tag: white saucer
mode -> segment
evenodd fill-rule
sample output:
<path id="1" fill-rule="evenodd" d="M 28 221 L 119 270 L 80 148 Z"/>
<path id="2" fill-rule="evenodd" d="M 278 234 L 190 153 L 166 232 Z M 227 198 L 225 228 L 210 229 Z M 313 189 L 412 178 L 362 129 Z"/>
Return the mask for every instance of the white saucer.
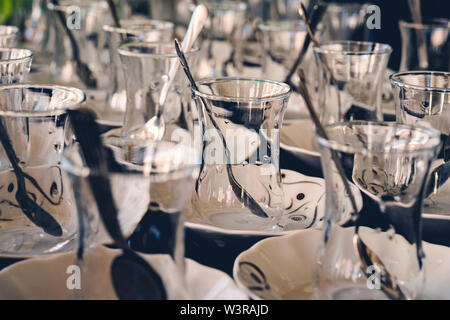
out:
<path id="1" fill-rule="evenodd" d="M 68 290 L 67 281 L 72 274 L 68 267 L 76 265 L 74 252 L 45 258 L 31 259 L 16 263 L 0 272 L 0 300 L 22 299 L 29 300 L 64 300 L 68 299 L 105 300 L 116 300 L 117 298 L 112 285 L 109 270 L 114 257 L 122 251 L 109 249 L 102 246 L 97 246 L 88 250 L 90 252 L 85 257 L 81 273 L 81 279 L 85 275 L 89 280 L 81 280 L 81 290 Z M 221 271 L 203 266 L 192 260 L 186 259 L 187 286 L 193 300 L 212 300 L 247 299 L 247 295 L 238 289 L 232 279 Z M 179 287 L 170 280 L 174 277 L 167 271 L 167 263 L 170 258 L 166 255 L 142 255 L 160 275 L 165 285 L 169 299 L 180 299 Z"/>
<path id="2" fill-rule="evenodd" d="M 325 213 L 325 180 L 320 178 L 310 177 L 294 171 L 282 169 L 281 171 L 283 186 L 285 197 L 284 203 L 285 207 L 282 219 L 278 223 L 283 226 L 283 231 L 257 230 L 233 230 L 211 225 L 200 220 L 191 213 L 188 218 L 185 224 L 188 228 L 205 232 L 244 236 L 276 236 L 289 234 L 295 231 L 313 228 L 320 228 L 322 224 Z M 359 210 L 362 210 L 362 198 L 360 193 L 356 186 L 352 185 Z M 350 217 L 351 211 L 350 204 L 343 216 Z"/>
<path id="3" fill-rule="evenodd" d="M 311 279 L 312 269 L 314 265 L 317 251 L 321 238 L 321 231 L 315 230 L 307 230 L 286 236 L 262 240 L 249 249 L 238 256 L 234 265 L 233 275 L 240 288 L 246 291 L 250 298 L 256 300 L 267 299 L 300 300 L 314 299 Z M 426 283 L 422 299 L 450 299 L 450 253 L 450 248 L 423 242 L 423 247 L 426 255 L 425 264 Z M 355 229 L 348 228 L 350 233 Z"/>

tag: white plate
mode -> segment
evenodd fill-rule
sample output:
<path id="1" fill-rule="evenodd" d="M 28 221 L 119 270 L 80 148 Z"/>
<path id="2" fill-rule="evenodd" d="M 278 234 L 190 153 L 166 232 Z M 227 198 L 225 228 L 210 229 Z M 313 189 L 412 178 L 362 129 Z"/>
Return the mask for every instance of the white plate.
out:
<path id="1" fill-rule="evenodd" d="M 68 290 L 67 285 L 67 280 L 72 273 L 67 273 L 67 268 L 75 263 L 75 257 L 74 253 L 59 255 L 48 258 L 41 258 L 31 259 L 16 263 L 0 272 L 0 299 L 53 300 L 61 300 L 81 298 L 88 300 L 117 300 L 109 274 L 111 264 L 115 256 L 122 251 L 109 249 L 102 246 L 97 246 L 88 250 L 81 273 L 81 279 L 85 274 L 83 270 L 87 270 L 89 280 L 82 281 L 81 290 Z M 188 289 L 190 290 L 192 299 L 198 300 L 235 299 L 247 299 L 247 295 L 237 288 L 233 280 L 227 275 L 221 271 L 203 266 L 192 260 L 186 259 L 186 275 Z M 171 274 L 167 271 L 167 263 L 170 258 L 166 255 L 142 255 L 160 275 L 165 285 L 169 298 L 180 298 L 177 286 L 173 283 Z"/>
<path id="2" fill-rule="evenodd" d="M 251 298 L 256 300 L 267 299 L 285 299 L 289 300 L 314 299 L 313 289 L 311 283 L 311 275 L 321 237 L 321 231 L 315 230 L 306 230 L 282 237 L 272 238 L 261 241 L 248 250 L 240 254 L 235 261 L 233 275 L 239 287 L 247 292 Z M 450 248 L 423 242 L 423 246 L 426 256 L 425 263 L 426 283 L 422 299 L 450 299 L 450 252 Z M 353 229 L 349 228 L 348 231 L 353 233 Z"/>
<path id="3" fill-rule="evenodd" d="M 290 152 L 303 161 L 309 166 L 317 170 L 321 170 L 321 164 L 320 155 L 316 141 L 315 131 L 315 127 L 313 123 L 310 119 L 298 119 L 300 120 L 285 121 L 281 130 L 280 139 L 280 146 L 281 148 Z"/>
<path id="4" fill-rule="evenodd" d="M 306 176 L 294 171 L 281 169 L 283 186 L 285 197 L 284 203 L 285 207 L 283 217 L 279 223 L 284 227 L 284 231 L 273 231 L 263 230 L 259 231 L 249 230 L 233 230 L 222 228 L 205 223 L 200 220 L 191 213 L 188 217 L 186 224 L 191 229 L 230 235 L 253 236 L 275 236 L 288 234 L 294 231 L 312 228 L 320 228 L 325 212 L 325 179 Z M 356 186 L 352 185 L 359 210 L 362 210 L 362 198 L 360 193 Z M 351 210 L 349 205 L 344 215 L 350 216 Z"/>

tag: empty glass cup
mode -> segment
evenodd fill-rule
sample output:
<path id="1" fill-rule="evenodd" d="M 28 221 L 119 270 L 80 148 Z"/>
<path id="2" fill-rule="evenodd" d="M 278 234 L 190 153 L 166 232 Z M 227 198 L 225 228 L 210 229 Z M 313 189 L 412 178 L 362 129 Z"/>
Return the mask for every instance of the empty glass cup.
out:
<path id="1" fill-rule="evenodd" d="M 425 200 L 423 213 L 450 215 L 450 181 L 447 181 L 449 176 L 450 164 L 450 73 L 446 72 L 420 71 L 394 73 L 391 77 L 391 81 L 394 91 L 396 106 L 397 121 L 404 124 L 428 126 L 440 131 L 443 148 L 440 153 L 437 161 L 433 164 L 434 170 L 431 178 L 435 185 L 432 191 L 427 199 Z"/>
<path id="2" fill-rule="evenodd" d="M 202 54 L 198 71 L 199 78 L 227 76 L 231 76 L 239 74 L 243 70 L 242 59 L 243 26 L 245 21 L 247 7 L 246 3 L 238 1 L 230 1 L 206 1 L 205 3 L 209 10 L 209 15 L 203 31 L 201 44 Z"/>
<path id="3" fill-rule="evenodd" d="M 370 4 L 350 3 L 344 3 L 334 2 L 332 3 L 328 3 L 326 11 L 323 20 L 324 25 L 323 36 L 323 41 L 351 40 L 358 41 L 368 41 L 370 35 L 369 30 L 366 25 L 367 10 Z"/>
<path id="4" fill-rule="evenodd" d="M 424 285 L 424 256 L 421 239 L 421 212 L 425 187 L 431 163 L 437 154 L 440 144 L 439 132 L 433 129 L 416 127 L 391 123 L 364 122 L 356 121 L 325 126 L 325 130 L 329 140 L 318 137 L 326 183 L 326 210 L 322 242 L 318 254 L 318 263 L 314 271 L 313 282 L 316 295 L 320 299 L 414 299 L 419 297 Z M 350 218 L 342 215 L 343 205 L 351 207 L 350 193 L 347 193 L 341 176 L 333 160 L 336 156 L 341 162 L 346 180 L 351 184 L 355 184 L 364 197 L 364 214 L 355 214 Z M 352 192 L 354 199 L 358 199 L 358 193 Z M 349 223 L 356 226 L 348 228 Z M 373 218 L 368 220 L 367 214 Z"/>
<path id="5" fill-rule="evenodd" d="M 109 51 L 109 57 L 108 64 L 104 66 L 109 73 L 109 82 L 108 98 L 102 118 L 108 120 L 122 123 L 126 107 L 126 88 L 123 70 L 118 51 L 119 46 L 123 42 L 134 42 L 138 41 L 153 42 L 169 42 L 172 38 L 174 30 L 174 24 L 170 22 L 146 19 L 121 20 L 121 28 L 109 25 L 102 26 L 106 36 L 105 46 Z"/>
<path id="6" fill-rule="evenodd" d="M 1 25 L 0 28 L 0 48 L 11 48 L 16 46 L 17 41 L 19 33 L 19 29 L 17 27 L 13 26 L 9 26 Z"/>
<path id="7" fill-rule="evenodd" d="M 254 0 L 250 1 L 247 1 L 248 10 L 247 20 L 244 26 L 244 41 L 242 44 L 243 59 L 244 69 L 241 75 L 253 77 L 261 77 L 261 68 L 262 53 L 261 46 L 259 45 L 258 24 L 270 21 L 286 21 L 299 22 L 299 16 L 298 12 L 299 4 L 299 0 L 279 0 L 275 1 L 259 0 Z M 311 1 L 307 0 L 300 1 L 308 8 Z"/>
<path id="8" fill-rule="evenodd" d="M 65 109 L 75 107 L 84 101 L 85 95 L 78 89 L 54 86 L 30 85 L 9 85 L 0 87 L 0 251 L 1 255 L 31 256 L 41 254 L 54 253 L 73 249 L 77 228 L 77 220 L 73 200 L 70 196 L 70 184 L 60 167 L 61 150 L 72 143 L 73 136 Z"/>
<path id="9" fill-rule="evenodd" d="M 20 83 L 25 82 L 28 75 L 30 71 L 33 58 L 33 54 L 31 51 L 24 49 L 14 49 L 0 48 L 0 76 L 1 74 L 0 84 L 7 84 Z"/>
<path id="10" fill-rule="evenodd" d="M 276 228 L 277 220 L 282 215 L 284 199 L 279 168 L 279 133 L 291 88 L 286 84 L 265 80 L 230 78 L 219 78 L 210 80 L 197 81 L 198 91 L 194 92 L 201 111 L 203 128 L 203 162 L 192 205 L 193 216 L 203 223 L 226 229 L 245 230 L 272 230 Z"/>
<path id="11" fill-rule="evenodd" d="M 450 61 L 449 57 L 450 47 L 450 20 L 444 19 L 437 19 L 424 24 L 411 23 L 403 21 L 399 22 L 402 40 L 402 51 L 400 71 L 424 70 L 445 71 L 450 71 Z"/>
<path id="12" fill-rule="evenodd" d="M 135 42 L 120 46 L 119 51 L 126 82 L 127 92 L 127 105 L 122 133 L 123 136 L 130 137 L 135 135 L 142 130 L 145 124 L 156 115 L 157 107 L 163 86 L 167 80 L 171 64 L 178 61 L 178 57 L 175 52 L 173 43 L 155 43 Z M 193 133 L 194 122 L 197 117 L 197 112 L 192 110 L 192 94 L 188 84 L 188 80 L 183 70 L 179 68 L 170 87 L 163 109 L 163 117 L 166 129 L 163 140 L 172 140 L 172 133 L 180 129 L 188 133 Z M 198 49 L 194 48 L 189 52 L 185 54 L 189 64 L 195 70 Z"/>
<path id="13" fill-rule="evenodd" d="M 83 0 L 79 1 L 69 0 L 61 0 L 57 6 L 50 2 L 47 5 L 53 25 L 54 33 L 54 56 L 50 67 L 52 75 L 58 83 L 62 83 L 85 87 L 88 100 L 98 101 L 95 105 L 97 107 L 100 102 L 104 102 L 106 98 L 106 89 L 108 86 L 108 76 L 103 67 L 107 62 L 108 52 L 105 48 L 104 44 L 106 36 L 102 29 L 103 25 L 110 24 L 112 20 L 106 1 L 95 1 Z"/>
<path id="14" fill-rule="evenodd" d="M 270 80 L 284 81 L 298 56 L 299 53 L 303 46 L 307 33 L 304 23 L 300 21 L 268 21 L 259 25 L 258 27 L 260 31 L 263 51 L 263 76 L 265 77 L 278 78 Z"/>
<path id="15" fill-rule="evenodd" d="M 320 70 L 319 81 L 318 104 L 321 120 L 323 124 L 342 122 L 346 120 L 383 120 L 383 111 L 381 107 L 381 89 L 386 76 L 386 69 L 392 49 L 389 45 L 377 43 L 352 41 L 334 41 L 324 43 L 314 49 L 315 58 Z"/>
<path id="16" fill-rule="evenodd" d="M 164 261 L 162 279 L 170 299 L 185 299 L 190 297 L 184 282 L 185 272 L 184 247 L 184 226 L 187 210 L 199 169 L 199 156 L 194 150 L 181 144 L 117 138 L 108 138 L 104 142 L 110 158 L 108 162 L 116 164 L 106 172 L 92 170 L 85 166 L 84 156 L 79 145 L 75 144 L 64 152 L 63 166 L 70 176 L 73 183 L 73 193 L 80 218 L 80 231 L 83 230 L 84 238 L 85 255 L 92 254 L 90 249 L 94 244 L 111 242 L 98 212 L 97 204 L 89 177 L 103 177 L 109 180 L 121 230 L 132 249 L 141 252 L 162 255 L 159 261 Z M 83 279 L 86 283 L 98 281 L 87 272 L 82 272 L 88 279 Z M 122 274 L 115 276 L 126 277 L 127 275 Z M 94 291 L 96 286 L 90 286 Z"/>
<path id="17" fill-rule="evenodd" d="M 316 87 L 315 82 L 317 77 L 313 76 L 317 73 L 317 67 L 315 66 L 312 48 L 310 47 L 303 58 L 302 62 L 294 72 L 291 79 L 286 79 L 295 64 L 301 50 L 302 50 L 307 33 L 304 23 L 300 21 L 269 21 L 260 24 L 259 29 L 261 37 L 262 47 L 263 52 L 262 57 L 262 73 L 264 79 L 286 82 L 290 81 L 292 85 L 298 87 L 299 81 L 298 71 L 301 67 L 308 76 L 307 79 L 311 94 L 316 92 Z M 298 92 L 292 92 L 286 114 L 286 117 L 309 117 L 308 113 L 301 96 Z"/>

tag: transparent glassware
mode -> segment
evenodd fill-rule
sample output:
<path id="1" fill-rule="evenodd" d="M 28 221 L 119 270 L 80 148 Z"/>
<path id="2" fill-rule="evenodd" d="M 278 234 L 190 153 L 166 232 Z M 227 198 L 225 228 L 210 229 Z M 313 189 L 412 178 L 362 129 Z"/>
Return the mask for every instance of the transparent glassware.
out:
<path id="1" fill-rule="evenodd" d="M 209 15 L 201 37 L 201 49 L 202 53 L 198 70 L 198 77 L 202 78 L 239 75 L 243 71 L 242 52 L 243 28 L 246 18 L 247 3 L 238 1 L 207 1 L 203 3 L 209 8 Z M 195 6 L 191 6 L 192 11 Z"/>
<path id="2" fill-rule="evenodd" d="M 155 43 L 135 42 L 120 46 L 119 52 L 126 82 L 127 94 L 127 104 L 122 133 L 123 137 L 131 137 L 141 130 L 146 122 L 156 115 L 157 106 L 163 85 L 168 78 L 169 71 L 172 64 L 179 60 L 175 52 L 173 43 Z M 194 122 L 199 117 L 192 100 L 192 94 L 188 84 L 188 80 L 183 70 L 179 68 L 170 87 L 164 106 L 163 115 L 166 128 L 163 140 L 173 141 L 173 135 L 185 133 L 191 135 L 194 131 Z M 185 55 L 194 73 L 199 51 L 196 47 Z"/>
<path id="3" fill-rule="evenodd" d="M 300 22 L 298 12 L 299 4 L 299 0 L 279 0 L 275 1 L 261 0 L 253 0 L 251 1 L 246 1 L 248 6 L 246 22 L 244 26 L 244 40 L 242 46 L 244 70 L 241 74 L 250 77 L 261 77 L 261 66 L 263 58 L 263 51 L 260 45 L 260 39 L 258 25 L 261 23 L 272 21 L 285 21 Z M 302 0 L 301 2 L 308 8 L 310 1 L 308 0 Z"/>
<path id="4" fill-rule="evenodd" d="M 141 19 L 121 20 L 121 29 L 111 25 L 106 25 L 102 27 L 106 35 L 106 40 L 105 45 L 109 52 L 109 59 L 105 68 L 109 73 L 109 82 L 108 98 L 102 118 L 112 121 L 122 123 L 126 108 L 126 88 L 124 75 L 118 49 L 121 43 L 127 43 L 140 41 L 149 42 L 168 42 L 172 39 L 174 30 L 174 24 L 170 22 L 165 21 L 140 18 Z"/>
<path id="5" fill-rule="evenodd" d="M 174 0 L 162 1 L 156 0 L 150 0 L 149 3 L 152 18 L 162 19 L 172 21 L 177 21 L 179 10 L 178 12 L 177 7 L 184 1 Z"/>
<path id="6" fill-rule="evenodd" d="M 427 70 L 450 72 L 450 61 L 449 57 L 450 47 L 450 20 L 444 19 L 435 19 L 424 24 L 420 24 L 401 21 L 399 23 L 402 41 L 402 54 L 401 58 L 400 71 Z"/>
<path id="7" fill-rule="evenodd" d="M 443 148 L 440 153 L 438 159 L 433 165 L 434 168 L 450 161 L 450 73 L 446 72 L 420 71 L 407 71 L 394 74 L 390 77 L 395 96 L 397 122 L 412 125 L 419 125 L 432 127 L 440 132 Z M 444 180 L 442 184 L 425 200 L 423 212 L 431 214 L 439 214 L 450 215 L 450 181 Z M 438 176 L 443 174 L 439 171 Z"/>
<path id="8" fill-rule="evenodd" d="M 423 128 L 384 122 L 364 122 L 356 121 L 325 126 L 325 130 L 329 140 L 318 138 L 326 183 L 326 210 L 322 242 L 318 251 L 317 264 L 313 273 L 313 283 L 316 296 L 320 299 L 414 299 L 419 298 L 424 285 L 424 256 L 421 239 L 421 212 L 424 194 L 424 188 L 429 172 L 431 163 L 437 154 L 440 144 L 439 132 L 430 128 Z M 333 152 L 340 159 L 346 180 L 360 190 L 351 193 L 356 200 L 363 194 L 365 211 L 348 216 L 342 215 L 343 208 L 351 206 L 349 193 L 346 192 L 342 178 L 333 160 Z M 401 290 L 389 291 L 388 279 Z M 368 214 L 373 218 L 367 223 Z"/>
<path id="9" fill-rule="evenodd" d="M 31 50 L 35 53 L 40 53 L 43 48 L 45 48 L 48 35 L 48 29 L 49 23 L 47 18 L 45 9 L 47 1 L 45 0 L 29 0 L 21 3 L 15 4 L 12 13 L 12 15 L 9 19 L 9 24 L 20 27 L 20 36 L 18 37 L 21 43 L 21 47 Z"/>
<path id="10" fill-rule="evenodd" d="M 33 58 L 33 54 L 30 50 L 22 49 L 14 49 L 0 48 L 0 84 L 9 84 L 20 83 L 25 82 L 30 71 Z"/>
<path id="11" fill-rule="evenodd" d="M 369 4 L 331 2 L 333 3 L 328 3 L 326 11 L 323 20 L 323 33 L 322 37 L 323 41 L 336 41 L 341 40 L 366 41 L 370 41 L 370 32 L 366 25 L 367 8 L 371 5 Z"/>
<path id="12" fill-rule="evenodd" d="M 258 26 L 260 33 L 262 48 L 262 78 L 283 82 L 287 82 L 287 77 L 291 71 L 303 47 L 307 34 L 305 26 L 302 21 L 269 21 L 262 23 Z M 299 83 L 298 71 L 301 67 L 307 75 L 307 85 L 315 98 L 317 83 L 317 68 L 315 65 L 312 47 L 310 47 L 306 53 L 301 63 L 292 76 L 290 81 L 292 85 L 298 87 Z M 291 95 L 286 113 L 286 117 L 310 117 L 304 104 L 303 99 L 299 93 L 294 91 Z"/>
<path id="13" fill-rule="evenodd" d="M 11 48 L 16 46 L 19 33 L 19 29 L 18 28 L 14 26 L 10 26 L 0 25 L 0 48 Z"/>
<path id="14" fill-rule="evenodd" d="M 283 211 L 283 193 L 279 165 L 280 139 L 279 135 L 285 110 L 289 99 L 290 87 L 282 83 L 265 80 L 230 78 L 217 78 L 217 79 L 197 81 L 199 91 L 195 93 L 201 114 L 203 129 L 203 161 L 192 204 L 192 216 L 203 223 L 226 229 L 243 230 L 275 230 Z"/>
<path id="15" fill-rule="evenodd" d="M 323 124 L 342 122 L 346 120 L 383 120 L 383 111 L 381 106 L 382 90 L 386 75 L 386 69 L 392 49 L 389 45 L 379 43 L 352 41 L 333 41 L 323 43 L 318 47 L 314 47 L 315 60 L 319 68 L 319 83 L 318 98 L 319 115 Z"/>
<path id="16" fill-rule="evenodd" d="M 188 0 L 169 0 L 165 1 L 157 0 L 137 0 L 129 1 L 123 0 L 123 7 L 130 17 L 146 17 L 152 19 L 165 20 L 174 22 L 178 25 L 180 23 L 187 26 L 190 16 L 188 6 L 192 3 Z"/>
<path id="17" fill-rule="evenodd" d="M 61 154 L 64 148 L 72 143 L 72 132 L 68 123 L 67 108 L 75 107 L 86 99 L 82 91 L 74 88 L 36 85 L 6 85 L 0 87 L 0 121 L 7 135 L 0 142 L 0 250 L 1 256 L 30 256 L 67 251 L 73 249 L 77 230 L 77 220 L 73 200 L 68 195 L 70 188 L 66 175 L 62 171 L 60 165 Z M 48 213 L 56 221 L 54 230 L 51 223 L 46 226 L 46 221 L 34 211 L 35 216 L 25 213 L 27 206 L 23 204 L 26 195 Z M 11 155 L 7 153 L 4 139 L 9 139 L 13 153 L 17 159 L 19 170 L 13 170 Z M 17 173 L 20 169 L 23 174 Z"/>
<path id="18" fill-rule="evenodd" d="M 276 20 L 291 20 L 299 18 L 298 11 L 299 1 L 295 0 L 253 0 L 249 1 L 247 0 L 248 10 L 249 14 L 252 19 L 260 19 L 261 21 Z M 308 0 L 301 0 L 303 4 L 307 6 L 310 1 Z"/>
<path id="19" fill-rule="evenodd" d="M 112 19 L 106 1 L 95 1 L 83 0 L 79 1 L 69 0 L 60 0 L 58 7 L 48 1 L 47 6 L 49 13 L 49 18 L 52 22 L 54 55 L 50 67 L 50 73 L 57 83 L 83 87 L 89 101 L 96 101 L 93 105 L 98 106 L 106 101 L 106 91 L 109 83 L 108 75 L 103 66 L 107 63 L 108 51 L 105 47 L 106 35 L 102 29 L 103 25 L 112 24 Z M 65 23 L 61 23 L 61 14 Z"/>
<path id="20" fill-rule="evenodd" d="M 165 255 L 163 268 L 164 274 L 160 274 L 168 294 L 168 299 L 185 299 L 190 297 L 185 282 L 184 234 L 184 224 L 195 181 L 198 176 L 200 160 L 196 151 L 181 144 L 130 139 L 108 138 L 103 141 L 109 153 L 116 163 L 105 172 L 95 171 L 86 167 L 84 156 L 79 145 L 75 144 L 64 152 L 63 167 L 70 177 L 73 184 L 73 195 L 75 199 L 80 223 L 84 236 L 83 241 L 84 249 L 83 260 L 76 262 L 81 265 L 85 278 L 82 287 L 97 290 L 96 286 L 89 285 L 89 282 L 96 283 L 97 279 L 90 276 L 89 266 L 82 262 L 90 255 L 95 254 L 95 250 L 89 250 L 96 244 L 112 243 L 101 219 L 89 180 L 93 176 L 101 176 L 109 180 L 114 202 L 118 212 L 118 220 L 122 231 L 132 249 L 140 253 Z M 82 292 L 82 295 L 93 295 L 93 292 Z M 102 296 L 100 291 L 96 296 Z"/>

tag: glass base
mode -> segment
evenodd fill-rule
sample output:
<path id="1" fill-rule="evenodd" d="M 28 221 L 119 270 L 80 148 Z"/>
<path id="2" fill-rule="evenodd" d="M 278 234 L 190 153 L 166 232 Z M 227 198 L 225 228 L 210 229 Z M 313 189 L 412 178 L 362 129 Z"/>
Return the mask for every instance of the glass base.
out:
<path id="1" fill-rule="evenodd" d="M 262 218 L 255 215 L 246 209 L 241 210 L 237 209 L 231 209 L 226 211 L 211 212 L 199 214 L 196 214 L 196 218 L 201 221 L 200 222 L 220 228 L 232 230 L 239 230 L 262 231 L 272 231 L 276 229 L 276 223 L 274 218 Z"/>
<path id="2" fill-rule="evenodd" d="M 388 300 L 388 297 L 379 289 L 370 289 L 365 285 L 361 283 L 342 282 L 344 283 L 333 282 L 325 283 L 323 282 L 318 285 L 316 290 L 316 294 L 319 299 L 336 300 Z"/>
<path id="3" fill-rule="evenodd" d="M 41 232 L 30 233 L 28 229 L 21 232 L 17 230 L 14 230 L 9 232 L 5 232 L 0 238 L 0 257 L 22 258 L 33 257 L 33 256 L 49 254 L 58 254 L 73 251 L 77 246 L 77 236 L 75 233 L 73 236 L 57 241 L 56 242 L 54 237 L 48 236 L 43 236 Z"/>

